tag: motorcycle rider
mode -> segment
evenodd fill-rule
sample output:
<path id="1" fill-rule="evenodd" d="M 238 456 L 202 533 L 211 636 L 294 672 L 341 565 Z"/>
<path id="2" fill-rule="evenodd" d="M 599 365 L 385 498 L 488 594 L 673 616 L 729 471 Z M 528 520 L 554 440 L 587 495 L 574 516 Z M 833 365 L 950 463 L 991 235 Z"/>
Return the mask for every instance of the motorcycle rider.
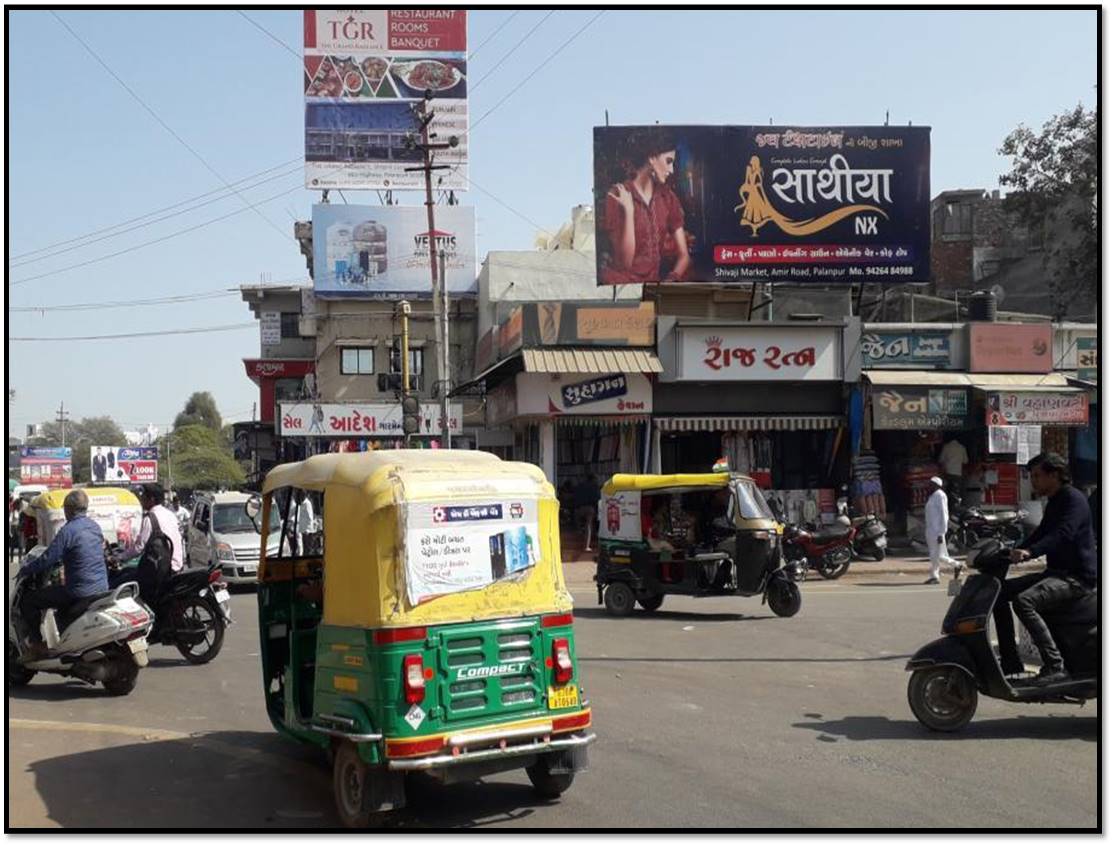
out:
<path id="1" fill-rule="evenodd" d="M 170 539 L 172 547 L 171 570 L 175 574 L 183 569 L 182 540 L 177 516 L 164 505 L 165 495 L 163 487 L 157 483 L 147 483 L 142 485 L 140 493 L 140 503 L 144 511 L 142 526 L 135 540 L 123 548 L 120 554 L 121 558 L 135 557 L 143 552 L 152 534 L 151 519 L 157 519 L 160 531 Z"/>
<path id="2" fill-rule="evenodd" d="M 104 536 L 98 525 L 87 516 L 88 496 L 83 490 L 75 489 L 65 497 L 63 505 L 66 521 L 45 552 L 35 560 L 20 569 L 20 574 L 33 575 L 46 571 L 61 562 L 64 568 L 64 584 L 49 586 L 25 593 L 21 609 L 23 617 L 30 629 L 28 633 L 28 656 L 35 659 L 46 655 L 47 649 L 41 638 L 40 626 L 43 611 L 48 608 L 63 610 L 81 599 L 107 592 L 109 588 L 107 566 L 104 554 Z"/>
<path id="3" fill-rule="evenodd" d="M 1009 600 L 1014 606 L 1017 614 L 1029 632 L 1044 662 L 1036 683 L 1051 684 L 1068 679 L 1063 659 L 1042 614 L 1078 598 L 1095 588 L 1097 583 L 1097 559 L 1090 510 L 1085 496 L 1073 486 L 1067 462 L 1057 453 L 1042 453 L 1027 463 L 1035 495 L 1048 497 L 1041 525 L 1011 553 L 1011 561 L 1015 563 L 1045 555 L 1047 563 L 1044 571 L 1006 580 L 994 610 L 1003 671 L 1006 675 L 1019 674 L 1024 670 L 1016 646 Z"/>

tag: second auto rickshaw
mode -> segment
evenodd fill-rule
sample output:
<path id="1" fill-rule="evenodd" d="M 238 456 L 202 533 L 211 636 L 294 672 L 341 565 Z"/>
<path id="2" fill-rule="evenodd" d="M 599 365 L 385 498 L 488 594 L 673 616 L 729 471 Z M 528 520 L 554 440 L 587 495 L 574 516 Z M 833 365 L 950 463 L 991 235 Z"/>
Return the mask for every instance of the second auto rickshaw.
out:
<path id="1" fill-rule="evenodd" d="M 599 551 L 595 578 L 601 603 L 613 616 L 627 616 L 637 603 L 648 612 L 660 608 L 666 595 L 715 596 L 729 595 L 760 596 L 778 616 L 790 617 L 800 610 L 802 594 L 783 569 L 779 526 L 758 487 L 750 477 L 724 472 L 702 474 L 650 475 L 618 474 L 602 487 L 599 508 Z"/>
<path id="2" fill-rule="evenodd" d="M 262 500 L 247 503 L 248 514 L 269 525 L 271 510 L 278 508 L 283 528 L 277 553 L 261 544 L 258 597 L 263 675 L 268 716 L 278 732 L 327 751 L 333 758 L 335 803 L 346 826 L 367 826 L 379 813 L 405 805 L 404 775 L 419 770 L 450 783 L 523 767 L 541 796 L 554 799 L 571 785 L 575 773 L 586 767 L 592 717 L 576 662 L 571 597 L 564 584 L 559 546 L 558 503 L 541 470 L 482 452 L 394 450 L 317 456 L 271 470 L 265 481 Z M 323 495 L 323 547 L 290 545 L 290 530 L 306 497 Z"/>

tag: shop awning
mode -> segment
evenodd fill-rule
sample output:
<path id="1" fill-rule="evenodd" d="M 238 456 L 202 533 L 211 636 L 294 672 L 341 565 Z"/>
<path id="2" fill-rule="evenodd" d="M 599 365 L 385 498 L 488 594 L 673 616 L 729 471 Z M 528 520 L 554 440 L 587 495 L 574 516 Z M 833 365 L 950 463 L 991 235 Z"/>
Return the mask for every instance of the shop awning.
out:
<path id="1" fill-rule="evenodd" d="M 661 432 L 732 431 L 796 431 L 833 429 L 844 425 L 844 418 L 839 416 L 796 415 L 783 415 L 779 416 L 741 416 L 721 417 L 713 416 L 691 417 L 659 417 L 655 419 L 655 424 Z"/>
<path id="2" fill-rule="evenodd" d="M 958 372 L 931 370 L 866 370 L 863 375 L 870 384 L 881 387 L 969 387 L 968 374 Z"/>
<path id="3" fill-rule="evenodd" d="M 973 373 L 927 370 L 869 370 L 863 373 L 870 384 L 880 387 L 926 387 L 955 388 L 968 387 L 987 392 L 999 390 L 1031 392 L 1072 392 L 1066 373 L 1057 372 L 1046 374 L 1001 374 Z"/>
<path id="4" fill-rule="evenodd" d="M 664 370 L 657 356 L 651 351 L 639 349 L 600 348 L 592 349 L 537 349 L 522 350 L 525 372 L 562 374 L 567 373 L 659 373 Z"/>

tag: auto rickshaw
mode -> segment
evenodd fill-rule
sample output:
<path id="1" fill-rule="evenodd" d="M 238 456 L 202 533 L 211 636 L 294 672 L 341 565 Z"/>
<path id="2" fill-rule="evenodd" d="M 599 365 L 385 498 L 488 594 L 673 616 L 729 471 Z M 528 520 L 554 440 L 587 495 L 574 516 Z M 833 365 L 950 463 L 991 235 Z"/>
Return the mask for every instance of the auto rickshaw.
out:
<path id="1" fill-rule="evenodd" d="M 278 507 L 283 529 L 277 554 L 260 544 L 258 603 L 266 707 L 273 726 L 284 735 L 320 748 L 332 757 L 336 807 L 345 826 L 362 827 L 382 820 L 382 813 L 405 806 L 404 775 L 422 771 L 448 784 L 522 767 L 541 796 L 556 799 L 587 764 L 586 746 L 593 741 L 591 713 L 576 663 L 571 596 L 565 586 L 559 549 L 558 504 L 552 487 L 536 466 L 505 461 L 486 453 L 455 450 L 395 450 L 318 456 L 274 468 L 266 477 L 262 494 L 245 505 L 255 524 L 269 524 L 271 510 Z M 323 493 L 323 550 L 308 545 L 301 557 L 289 539 L 304 492 Z"/>
<path id="2" fill-rule="evenodd" d="M 139 534 L 142 518 L 142 508 L 136 495 L 126 488 L 98 487 L 94 488 L 83 488 L 89 499 L 87 516 L 97 524 L 109 544 L 126 545 Z M 49 546 L 66 520 L 63 506 L 65 498 L 72 489 L 54 489 L 38 495 L 28 504 L 28 511 L 36 519 L 38 527 L 38 545 Z"/>
<path id="3" fill-rule="evenodd" d="M 651 613 L 661 606 L 666 595 L 713 596 L 760 596 L 778 616 L 791 617 L 801 608 L 801 593 L 784 569 L 780 543 L 782 526 L 776 521 L 757 484 L 747 476 L 726 471 L 703 474 L 648 475 L 616 474 L 602 487 L 599 506 L 599 550 L 595 577 L 599 600 L 613 616 L 628 616 L 636 604 Z"/>

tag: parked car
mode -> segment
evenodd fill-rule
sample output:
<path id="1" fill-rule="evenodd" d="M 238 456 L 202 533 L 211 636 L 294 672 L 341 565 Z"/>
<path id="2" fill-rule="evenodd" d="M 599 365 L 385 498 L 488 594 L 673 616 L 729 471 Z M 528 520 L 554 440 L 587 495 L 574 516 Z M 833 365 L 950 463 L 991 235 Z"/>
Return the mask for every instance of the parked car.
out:
<path id="1" fill-rule="evenodd" d="M 244 504 L 251 498 L 247 493 L 233 492 L 200 492 L 195 497 L 186 543 L 186 566 L 202 567 L 213 563 L 220 568 L 225 581 L 231 584 L 247 584 L 256 582 L 260 548 L 260 537 L 244 510 Z M 276 508 L 271 514 L 267 545 L 269 555 L 277 552 L 280 533 L 280 518 Z"/>

